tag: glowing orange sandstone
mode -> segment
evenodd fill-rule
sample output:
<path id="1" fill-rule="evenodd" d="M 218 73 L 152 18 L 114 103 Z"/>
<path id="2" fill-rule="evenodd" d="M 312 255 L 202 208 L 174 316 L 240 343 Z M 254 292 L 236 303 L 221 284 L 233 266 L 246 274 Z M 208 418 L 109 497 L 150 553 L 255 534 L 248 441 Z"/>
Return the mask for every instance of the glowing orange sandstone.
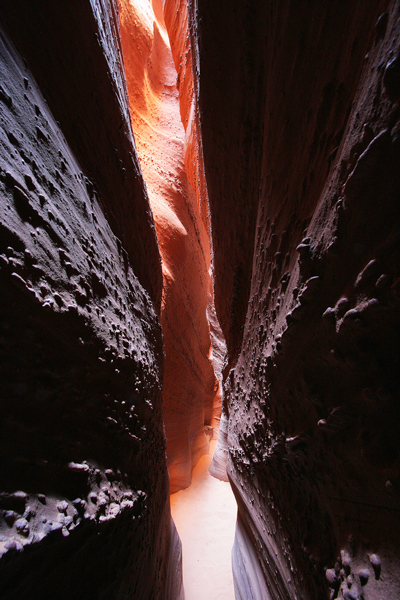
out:
<path id="1" fill-rule="evenodd" d="M 204 427 L 212 424 L 215 378 L 210 358 L 210 337 L 206 314 L 211 291 L 209 238 L 203 220 L 200 216 L 198 196 L 202 184 L 196 151 L 187 141 L 180 114 L 190 133 L 195 123 L 189 103 L 192 91 L 179 81 L 180 105 L 177 84 L 178 75 L 174 63 L 164 22 L 161 0 L 120 0 L 121 38 L 136 145 L 154 216 L 162 260 L 164 286 L 161 317 L 164 337 L 166 357 L 164 381 L 164 418 L 167 441 L 167 456 L 171 479 L 171 492 L 189 486 L 192 467 L 201 455 L 208 450 L 208 439 Z M 191 86 L 186 70 L 182 79 Z M 182 43 L 187 47 L 186 36 Z"/>
<path id="2" fill-rule="evenodd" d="M 196 60 L 193 55 L 189 35 L 188 10 L 186 0 L 168 0 L 164 5 L 164 18 L 170 41 L 172 54 L 176 70 L 178 74 L 178 86 L 181 117 L 186 133 L 185 156 L 185 164 L 189 180 L 197 196 L 200 214 L 207 229 L 209 229 L 207 188 L 204 172 L 204 168 L 200 128 L 196 103 L 195 91 L 193 81 L 193 70 Z"/>

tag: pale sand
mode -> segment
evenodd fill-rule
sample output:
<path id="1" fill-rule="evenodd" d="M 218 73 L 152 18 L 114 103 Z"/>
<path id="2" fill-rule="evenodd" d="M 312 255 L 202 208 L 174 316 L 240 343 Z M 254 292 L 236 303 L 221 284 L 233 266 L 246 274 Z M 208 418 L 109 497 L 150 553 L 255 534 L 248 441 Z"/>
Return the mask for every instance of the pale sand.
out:
<path id="1" fill-rule="evenodd" d="M 192 474 L 192 483 L 190 487 L 171 495 L 171 511 L 183 546 L 183 578 L 185 593 L 185 600 L 234 600 L 234 591 L 231 564 L 231 550 L 233 544 L 237 509 L 235 500 L 229 484 L 216 479 L 209 474 L 208 470 L 216 442 L 211 442 L 210 454 L 202 457 Z"/>

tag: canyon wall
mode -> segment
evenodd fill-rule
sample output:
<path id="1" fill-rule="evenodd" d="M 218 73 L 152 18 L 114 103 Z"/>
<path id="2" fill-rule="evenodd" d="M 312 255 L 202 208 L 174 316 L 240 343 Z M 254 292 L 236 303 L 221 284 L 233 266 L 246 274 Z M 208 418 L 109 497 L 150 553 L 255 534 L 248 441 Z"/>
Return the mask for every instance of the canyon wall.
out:
<path id="1" fill-rule="evenodd" d="M 133 128 L 139 157 L 145 180 L 154 217 L 162 260 L 163 288 L 161 316 L 165 353 L 165 367 L 163 385 L 163 413 L 167 444 L 167 462 L 170 476 L 172 493 L 190 485 L 192 469 L 201 455 L 207 453 L 210 438 L 213 432 L 213 403 L 217 385 L 211 361 L 211 339 L 206 314 L 211 295 L 210 260 L 210 246 L 205 222 L 201 216 L 201 178 L 192 162 L 192 147 L 198 153 L 198 145 L 188 143 L 183 124 L 191 131 L 191 118 L 184 100 L 180 105 L 178 87 L 182 90 L 181 77 L 175 67 L 164 22 L 162 1 L 144 2 L 136 0 L 120 0 L 121 39 L 130 103 Z M 207 205 L 207 197 L 203 198 L 203 205 Z M 181 110 L 184 117 L 181 122 Z"/>
<path id="2" fill-rule="evenodd" d="M 190 19 L 187 0 L 172 0 L 163 3 L 163 14 L 165 26 L 168 33 L 172 57 L 177 75 L 176 84 L 179 99 L 180 119 L 185 131 L 184 144 L 184 158 L 185 170 L 193 192 L 192 210 L 200 222 L 199 226 L 202 233 L 201 245 L 207 258 L 207 274 L 212 278 L 213 264 L 213 254 L 211 247 L 207 183 L 205 177 L 201 130 L 198 106 L 198 89 L 199 85 L 198 68 L 198 58 L 195 45 L 191 43 L 190 28 L 196 26 L 194 21 Z M 207 295 L 206 311 L 211 345 L 209 354 L 215 374 L 214 381 L 211 424 L 213 438 L 217 440 L 226 428 L 226 417 L 223 406 L 222 391 L 222 373 L 226 350 L 225 339 L 215 311 L 214 296 L 210 279 Z M 225 448 L 219 441 L 215 452 L 214 469 L 218 462 L 218 476 L 227 480 L 225 464 Z M 204 301 L 201 306 L 202 312 L 201 323 L 204 318 Z"/>
<path id="3" fill-rule="evenodd" d="M 400 2 L 315 3 L 188 0 L 192 54 L 196 56 L 196 90 L 210 210 L 216 311 L 227 342 L 224 385 L 227 418 L 227 471 L 239 505 L 233 564 L 237 599 L 399 598 L 399 491 L 399 313 L 400 73 Z"/>
<path id="4" fill-rule="evenodd" d="M 108 598 L 181 599 L 180 543 L 169 514 L 169 489 L 162 418 L 163 342 L 159 319 L 162 289 L 162 270 L 153 220 L 134 144 L 119 43 L 117 5 L 111 0 L 66 3 L 13 1 L 1 1 L 0 66 L 0 167 L 1 213 L 0 267 L 1 289 L 1 386 L 0 595 L 2 599 Z"/>
<path id="5" fill-rule="evenodd" d="M 116 0 L 59 3 L 2 0 L 0 45 L 1 331 L 1 386 L 0 597 L 182 599 L 179 540 L 170 517 L 162 410 L 165 418 L 172 489 L 187 486 L 196 457 L 206 449 L 216 387 L 210 360 L 214 354 L 216 375 L 224 381 L 223 422 L 214 473 L 230 479 L 239 507 L 233 563 L 237 600 L 381 599 L 399 597 L 399 482 L 400 202 L 400 2 L 393 0 L 315 3 L 194 0 L 154 1 L 139 12 L 139 3 L 120 1 L 123 60 Z M 214 278 L 215 317 L 210 291 L 210 267 Z M 132 136 L 130 104 L 141 167 Z M 208 305 L 213 349 L 205 315 Z"/>

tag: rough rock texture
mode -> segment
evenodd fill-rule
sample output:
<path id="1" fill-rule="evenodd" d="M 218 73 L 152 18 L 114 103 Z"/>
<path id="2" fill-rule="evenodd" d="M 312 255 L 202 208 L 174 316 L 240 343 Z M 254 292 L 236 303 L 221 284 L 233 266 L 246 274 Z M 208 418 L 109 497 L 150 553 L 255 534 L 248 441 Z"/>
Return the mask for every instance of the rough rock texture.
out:
<path id="1" fill-rule="evenodd" d="M 168 369 L 164 384 L 174 398 L 187 386 L 181 425 L 188 454 L 179 485 L 188 483 L 193 450 L 204 444 L 204 423 L 212 420 L 212 385 L 208 385 L 210 342 L 198 320 L 207 307 L 209 257 L 205 249 L 207 227 L 211 228 L 216 319 L 209 308 L 217 377 L 224 378 L 223 419 L 215 472 L 223 477 L 225 452 L 227 470 L 239 507 L 233 563 L 237 599 L 372 600 L 400 597 L 399 364 L 400 324 L 400 1 L 303 3 L 212 0 L 165 1 L 163 9 L 177 75 L 178 95 L 159 1 L 130 24 L 136 40 L 124 40 L 136 52 L 134 64 L 124 63 L 140 84 L 129 83 L 137 136 L 154 208 L 163 262 L 162 272 L 153 223 L 134 145 L 118 40 L 116 5 L 112 0 L 69 2 L 2 0 L 0 49 L 1 331 L 1 387 L 0 596 L 8 598 L 182 598 L 179 542 L 170 517 L 161 406 L 163 352 L 159 313 L 163 322 Z M 185 133 L 177 124 L 178 100 Z M 224 338 L 228 346 L 223 369 Z"/>
<path id="2" fill-rule="evenodd" d="M 181 120 L 185 130 L 185 139 L 184 156 L 186 173 L 197 200 L 197 210 L 206 229 L 207 239 L 202 238 L 202 244 L 207 256 L 211 253 L 209 272 L 212 278 L 213 266 L 213 253 L 211 248 L 208 194 L 204 166 L 200 119 L 198 107 L 198 88 L 199 84 L 198 57 L 195 44 L 191 44 L 191 38 L 189 34 L 190 27 L 196 26 L 194 21 L 189 22 L 190 17 L 187 0 L 172 0 L 164 3 L 164 20 L 169 39 L 177 76 L 176 84 L 178 89 Z M 212 423 L 214 440 L 218 438 L 222 407 L 222 372 L 226 350 L 226 343 L 215 310 L 213 289 L 208 291 L 207 317 L 210 333 L 212 350 L 210 356 L 217 381 L 214 388 L 213 413 Z"/>
<path id="3" fill-rule="evenodd" d="M 185 166 L 185 131 L 181 121 L 177 85 L 177 75 L 164 22 L 161 2 L 146 3 L 130 0 L 120 0 L 121 37 L 135 139 L 154 217 L 162 259 L 164 283 L 161 316 L 166 358 L 163 388 L 163 412 L 167 443 L 167 457 L 172 493 L 190 485 L 192 469 L 201 455 L 208 452 L 209 439 L 212 435 L 213 401 L 217 386 L 210 357 L 211 347 L 210 334 L 206 314 L 211 292 L 209 239 L 201 216 L 196 195 L 196 173 L 189 179 Z"/>
<path id="4" fill-rule="evenodd" d="M 216 311 L 229 347 L 224 375 L 227 421 L 228 473 L 238 501 L 239 513 L 233 561 L 237 599 L 396 598 L 399 594 L 399 491 L 399 285 L 400 267 L 399 220 L 400 166 L 399 109 L 400 91 L 400 2 L 313 3 L 189 0 L 192 45 L 197 56 L 198 98 L 212 233 Z"/>
<path id="5" fill-rule="evenodd" d="M 163 3 L 163 14 L 170 42 L 172 56 L 177 74 L 176 84 L 179 94 L 179 103 L 181 120 L 185 130 L 185 145 L 184 158 L 187 175 L 198 202 L 198 209 L 209 234 L 208 194 L 205 175 L 198 106 L 198 86 L 199 82 L 198 59 L 195 45 L 191 44 L 191 39 L 188 34 L 190 26 L 189 19 L 190 17 L 187 0 L 170 0 Z"/>
<path id="6" fill-rule="evenodd" d="M 185 149 L 184 156 L 186 172 L 192 188 L 195 192 L 197 200 L 197 209 L 207 232 L 207 239 L 202 238 L 202 244 L 208 257 L 211 242 L 210 231 L 207 186 L 204 169 L 204 163 L 198 104 L 198 89 L 199 83 L 198 58 L 196 45 L 191 43 L 189 32 L 190 27 L 196 27 L 194 20 L 189 23 L 190 17 L 187 0 L 172 0 L 164 3 L 164 19 L 170 42 L 172 55 L 177 73 L 177 86 L 179 93 L 179 101 L 181 120 L 185 130 Z M 210 354 L 215 374 L 212 423 L 212 435 L 214 439 L 218 439 L 222 419 L 222 427 L 226 421 L 223 411 L 222 390 L 222 373 L 226 351 L 226 343 L 215 310 L 213 290 L 209 290 L 208 294 L 207 315 L 210 331 L 212 349 Z M 218 477 L 227 480 L 225 464 L 225 450 L 219 442 L 215 454 L 214 466 L 219 463 Z M 213 252 L 209 266 L 209 271 L 212 277 L 213 265 Z"/>
<path id="7" fill-rule="evenodd" d="M 181 597 L 180 544 L 170 516 L 161 405 L 163 354 L 161 327 L 157 315 L 161 300 L 161 266 L 152 218 L 132 136 L 117 33 L 116 8 L 113 2 L 56 3 L 47 1 L 33 2 L 1 2 L 1 19 L 9 34 L 0 33 L 0 176 L 1 222 L 0 250 L 1 308 L 0 532 L 0 595 L 2 599 L 107 598 L 175 599 Z"/>
<path id="8" fill-rule="evenodd" d="M 217 440 L 217 444 L 214 450 L 212 461 L 209 470 L 212 475 L 223 481 L 228 481 L 228 477 L 226 472 L 227 452 L 227 442 L 226 437 L 228 421 L 223 391 L 223 372 L 226 354 L 226 343 L 218 320 L 215 311 L 214 303 L 210 301 L 207 311 L 207 317 L 209 321 L 212 345 L 212 357 L 214 369 L 218 384 L 214 398 L 214 409 L 213 424 L 214 436 Z"/>

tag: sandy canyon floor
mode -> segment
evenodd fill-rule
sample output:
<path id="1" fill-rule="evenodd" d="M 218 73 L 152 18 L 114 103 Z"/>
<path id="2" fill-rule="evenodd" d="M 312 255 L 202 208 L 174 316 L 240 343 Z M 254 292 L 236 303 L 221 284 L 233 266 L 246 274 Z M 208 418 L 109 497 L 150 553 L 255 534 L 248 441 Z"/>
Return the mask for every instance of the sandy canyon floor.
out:
<path id="1" fill-rule="evenodd" d="M 216 443 L 212 441 L 209 455 L 203 456 L 192 473 L 192 483 L 190 487 L 171 495 L 171 511 L 183 546 L 183 578 L 185 593 L 185 600 L 234 600 L 234 590 L 231 563 L 231 550 L 233 545 L 236 517 L 236 503 L 229 483 L 220 481 L 211 476 L 208 471 Z"/>

